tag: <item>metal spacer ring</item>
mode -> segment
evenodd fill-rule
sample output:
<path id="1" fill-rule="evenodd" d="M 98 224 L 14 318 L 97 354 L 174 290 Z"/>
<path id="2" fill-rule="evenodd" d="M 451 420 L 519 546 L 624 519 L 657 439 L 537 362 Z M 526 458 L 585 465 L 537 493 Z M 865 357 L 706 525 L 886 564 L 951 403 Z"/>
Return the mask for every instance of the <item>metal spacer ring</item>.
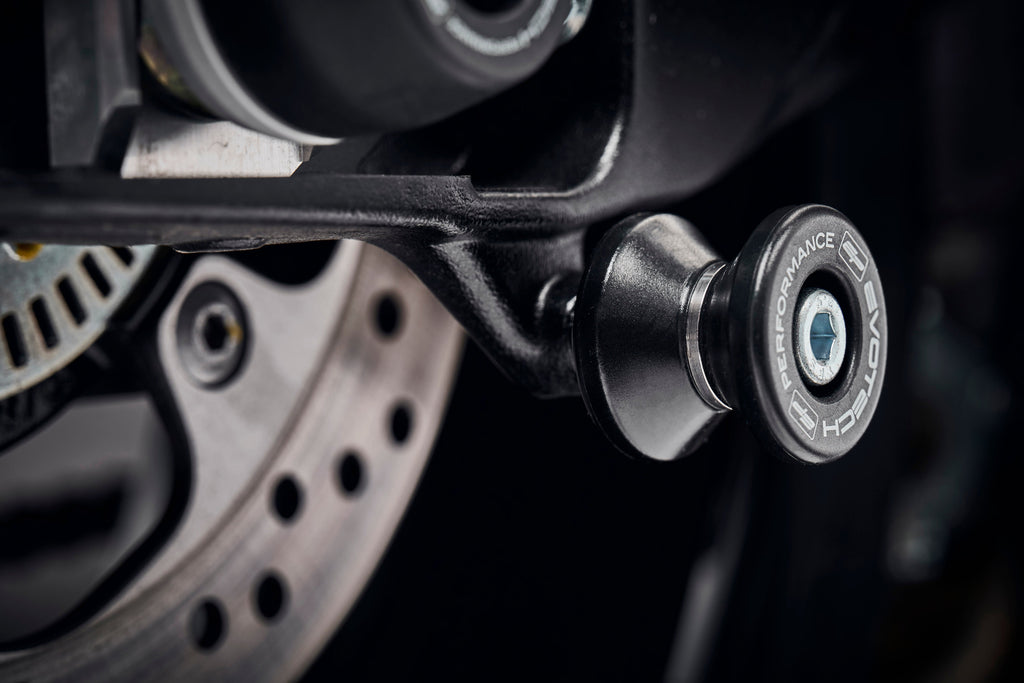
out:
<path id="1" fill-rule="evenodd" d="M 723 261 L 716 261 L 707 266 L 698 277 L 683 305 L 683 317 L 684 329 L 681 338 L 683 342 L 682 354 L 685 359 L 689 376 L 695 390 L 702 400 L 711 408 L 718 411 L 727 411 L 732 409 L 715 391 L 708 377 L 701 357 L 699 340 L 701 316 L 706 296 L 715 277 L 727 264 Z"/>

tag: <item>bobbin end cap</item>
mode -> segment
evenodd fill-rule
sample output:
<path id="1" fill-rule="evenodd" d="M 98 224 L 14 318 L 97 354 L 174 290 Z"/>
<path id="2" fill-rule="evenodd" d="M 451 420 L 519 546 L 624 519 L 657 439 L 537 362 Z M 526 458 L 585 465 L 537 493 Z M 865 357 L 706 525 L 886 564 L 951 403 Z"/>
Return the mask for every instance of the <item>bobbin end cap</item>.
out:
<path id="1" fill-rule="evenodd" d="M 885 304 L 877 266 L 862 235 L 843 214 L 823 205 L 807 205 L 778 210 L 759 225 L 734 263 L 728 311 L 729 351 L 735 365 L 736 394 L 745 418 L 765 446 L 782 457 L 812 464 L 829 462 L 848 452 L 863 436 L 877 407 L 885 371 L 887 351 L 887 321 Z M 827 365 L 836 342 L 829 338 L 841 324 L 844 329 L 842 362 L 837 371 L 827 373 L 826 383 L 808 373 L 815 362 Z M 803 305 L 808 292 L 827 292 L 818 309 Z M 815 351 L 822 358 L 801 357 L 801 347 Z M 800 318 L 809 312 L 820 317 L 814 325 Z M 828 304 L 831 297 L 838 305 L 838 313 Z M 815 335 L 814 339 L 802 340 L 800 335 Z"/>

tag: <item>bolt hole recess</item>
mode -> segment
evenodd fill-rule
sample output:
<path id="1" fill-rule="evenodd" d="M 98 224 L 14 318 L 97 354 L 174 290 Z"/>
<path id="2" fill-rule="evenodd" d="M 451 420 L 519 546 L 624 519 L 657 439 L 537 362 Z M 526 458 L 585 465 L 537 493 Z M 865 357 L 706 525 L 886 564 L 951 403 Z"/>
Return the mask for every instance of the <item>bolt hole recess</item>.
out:
<path id="1" fill-rule="evenodd" d="M 379 297 L 375 309 L 375 320 L 376 328 L 383 338 L 388 339 L 397 336 L 403 323 L 403 310 L 399 299 L 393 293 L 388 293 Z"/>
<path id="2" fill-rule="evenodd" d="M 350 496 L 357 494 L 363 486 L 363 469 L 362 460 L 359 455 L 352 451 L 348 451 L 343 454 L 338 463 L 337 472 L 337 477 L 338 485 L 343 495 Z"/>
<path id="3" fill-rule="evenodd" d="M 404 444 L 411 435 L 413 427 L 413 411 L 412 407 L 408 402 L 402 401 L 394 406 L 391 413 L 390 422 L 390 434 L 393 442 L 399 445 Z"/>
<path id="4" fill-rule="evenodd" d="M 205 343 L 210 350 L 215 351 L 219 351 L 223 350 L 227 342 L 229 334 L 228 328 L 223 316 L 216 314 L 212 314 L 203 322 L 202 335 Z"/>
<path id="5" fill-rule="evenodd" d="M 215 281 L 206 281 L 195 286 L 186 296 L 179 311 L 175 329 L 175 334 L 179 355 L 189 379 L 200 387 L 209 388 L 222 386 L 232 379 L 239 371 L 244 361 L 250 341 L 243 305 L 227 286 Z"/>
<path id="6" fill-rule="evenodd" d="M 282 578 L 274 572 L 267 572 L 257 583 L 253 598 L 257 613 L 267 622 L 273 621 L 283 616 L 287 602 L 287 590 Z"/>
<path id="7" fill-rule="evenodd" d="M 287 523 L 294 521 L 300 512 L 302 504 L 302 491 L 299 485 L 292 476 L 285 475 L 279 479 L 273 490 L 272 499 L 272 508 L 281 521 Z"/>
<path id="8" fill-rule="evenodd" d="M 222 641 L 226 632 L 227 622 L 223 608 L 218 601 L 211 599 L 206 599 L 198 605 L 192 613 L 189 622 L 189 633 L 195 647 L 201 651 L 210 651 L 217 647 Z"/>
<path id="9" fill-rule="evenodd" d="M 816 385 L 806 380 L 801 372 L 802 385 L 820 400 L 827 402 L 832 398 L 837 399 L 845 393 L 847 385 L 850 381 L 850 369 L 856 361 L 862 336 L 862 323 L 858 307 L 854 306 L 855 300 L 849 285 L 844 279 L 827 269 L 820 269 L 810 274 L 804 282 L 800 290 L 801 294 L 806 291 L 817 288 L 827 291 L 837 300 L 845 322 L 847 336 L 845 355 L 841 366 L 834 379 L 825 385 Z"/>

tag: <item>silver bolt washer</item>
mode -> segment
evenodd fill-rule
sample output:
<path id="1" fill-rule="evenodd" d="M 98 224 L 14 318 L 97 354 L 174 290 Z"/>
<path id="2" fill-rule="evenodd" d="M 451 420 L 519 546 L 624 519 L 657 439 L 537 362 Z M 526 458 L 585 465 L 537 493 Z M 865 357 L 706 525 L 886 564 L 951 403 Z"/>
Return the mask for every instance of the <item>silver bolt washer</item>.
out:
<path id="1" fill-rule="evenodd" d="M 836 378 L 843 364 L 847 343 L 845 320 L 838 302 L 832 294 L 821 288 L 812 288 L 803 292 L 798 301 L 794 332 L 795 336 L 794 344 L 796 357 L 802 374 L 807 381 L 818 386 L 824 386 Z M 826 314 L 834 338 L 823 360 L 815 354 L 812 335 L 815 319 L 822 314 Z"/>
<path id="2" fill-rule="evenodd" d="M 244 314 L 240 302 L 228 288 L 217 282 L 207 281 L 196 286 L 188 295 L 182 305 L 176 327 L 176 340 L 181 361 L 189 377 L 199 386 L 212 387 L 224 384 L 237 372 L 243 359 L 248 341 L 248 336 Z"/>

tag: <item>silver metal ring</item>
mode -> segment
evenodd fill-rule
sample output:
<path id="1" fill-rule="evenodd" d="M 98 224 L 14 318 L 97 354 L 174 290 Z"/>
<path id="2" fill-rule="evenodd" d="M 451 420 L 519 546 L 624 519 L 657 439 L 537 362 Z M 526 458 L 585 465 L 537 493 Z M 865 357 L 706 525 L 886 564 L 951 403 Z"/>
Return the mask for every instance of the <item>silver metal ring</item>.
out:
<path id="1" fill-rule="evenodd" d="M 700 322 L 702 311 L 707 293 L 714 278 L 726 265 L 724 261 L 717 261 L 707 266 L 699 276 L 691 289 L 683 310 L 685 322 L 683 340 L 683 352 L 689 376 L 696 392 L 707 405 L 714 410 L 723 411 L 732 409 L 718 394 L 712 386 L 705 370 L 700 351 L 699 340 Z"/>

